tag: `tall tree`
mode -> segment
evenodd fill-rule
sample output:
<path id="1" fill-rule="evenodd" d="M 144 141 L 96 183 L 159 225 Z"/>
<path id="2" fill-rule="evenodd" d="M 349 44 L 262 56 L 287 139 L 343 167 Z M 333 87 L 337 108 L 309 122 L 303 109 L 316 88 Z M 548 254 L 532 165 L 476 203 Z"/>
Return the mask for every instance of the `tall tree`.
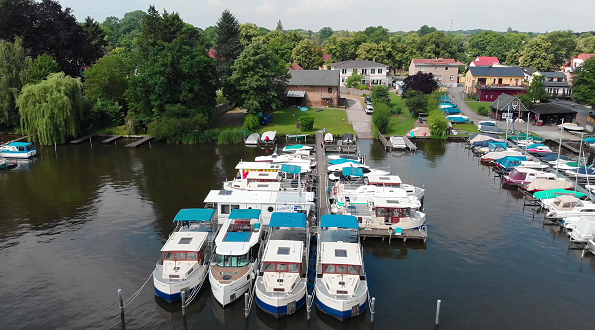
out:
<path id="1" fill-rule="evenodd" d="M 303 69 L 310 70 L 316 70 L 323 65 L 324 61 L 322 51 L 320 47 L 315 45 L 310 39 L 304 39 L 293 49 L 292 53 L 292 57 L 293 61 L 300 65 Z"/>
<path id="2" fill-rule="evenodd" d="M 232 66 L 241 53 L 243 48 L 240 42 L 241 38 L 239 23 L 235 17 L 230 11 L 226 9 L 222 13 L 216 24 L 218 30 L 218 34 L 215 49 L 215 54 L 217 61 L 218 73 L 222 80 L 221 82 L 224 94 L 231 100 L 237 99 L 236 92 L 234 86 L 228 82 L 229 78 L 232 74 Z"/>
<path id="3" fill-rule="evenodd" d="M 385 60 L 388 56 L 388 51 L 389 49 L 382 47 L 382 45 L 374 43 L 362 43 L 357 51 L 357 60 L 369 60 L 374 61 L 381 62 L 385 64 Z"/>
<path id="4" fill-rule="evenodd" d="M 27 71 L 25 84 L 33 83 L 35 84 L 47 78 L 50 73 L 56 73 L 60 72 L 60 66 L 50 55 L 44 54 L 35 58 Z"/>
<path id="5" fill-rule="evenodd" d="M 106 35 L 100 24 L 92 18 L 88 16 L 85 21 L 82 25 L 84 29 L 87 33 L 92 46 L 92 51 L 94 52 L 93 57 L 98 58 L 103 56 L 105 49 L 108 45 Z"/>
<path id="6" fill-rule="evenodd" d="M 18 104 L 21 117 L 21 124 L 22 130 L 36 141 L 43 145 L 50 145 L 54 143 L 64 143 L 67 137 L 74 137 L 78 135 L 83 110 L 82 101 L 82 86 L 80 78 L 71 78 L 62 73 L 55 73 L 39 83 L 28 85 L 23 88 L 22 93 L 18 100 Z"/>
<path id="7" fill-rule="evenodd" d="M 334 33 L 333 29 L 329 27 L 323 27 L 323 28 L 319 30 L 319 41 L 322 43 L 332 36 Z"/>
<path id="8" fill-rule="evenodd" d="M 473 61 L 478 56 L 493 56 L 498 57 L 501 61 L 505 60 L 507 54 L 510 49 L 505 36 L 501 33 L 489 30 L 472 35 L 468 40 L 466 51 L 469 56 L 468 58 L 468 62 Z"/>
<path id="9" fill-rule="evenodd" d="M 260 29 L 256 24 L 252 23 L 245 23 L 240 25 L 240 44 L 244 47 L 248 46 L 251 43 L 254 38 L 262 35 Z"/>
<path id="10" fill-rule="evenodd" d="M 30 64 L 30 62 L 27 58 L 27 53 L 23 46 L 23 40 L 17 37 L 14 43 L 0 40 L 0 69 L 0 124 L 4 124 L 13 127 L 18 125 L 19 120 L 17 108 L 17 98 L 24 84 Z"/>
<path id="11" fill-rule="evenodd" d="M 545 83 L 545 77 L 542 75 L 537 75 L 536 73 L 533 77 L 530 85 L 526 93 L 532 98 L 533 103 L 542 102 L 549 102 L 549 96 L 546 90 Z"/>
<path id="12" fill-rule="evenodd" d="M 579 101 L 586 103 L 591 106 L 595 107 L 595 57 L 592 57 L 584 63 L 577 75 L 573 80 L 573 98 Z"/>
<path id="13" fill-rule="evenodd" d="M 294 30 L 284 33 L 278 30 L 275 30 L 268 34 L 270 38 L 268 43 L 268 47 L 272 50 L 274 54 L 278 56 L 283 62 L 288 63 L 291 61 L 292 53 L 293 49 L 303 40 L 303 36 Z"/>
<path id="14" fill-rule="evenodd" d="M 525 46 L 523 52 L 523 56 L 519 64 L 524 67 L 532 67 L 538 71 L 549 71 L 553 69 L 555 60 L 554 55 L 549 53 L 548 49 L 549 50 L 552 46 L 548 39 L 542 35 L 528 41 Z"/>
<path id="15" fill-rule="evenodd" d="M 408 91 L 413 90 L 420 92 L 424 94 L 430 94 L 434 91 L 438 89 L 438 84 L 434 77 L 432 73 L 424 73 L 420 71 L 414 75 L 409 76 L 404 79 L 403 92 L 404 95 L 407 96 Z"/>
<path id="16" fill-rule="evenodd" d="M 285 90 L 289 75 L 284 63 L 265 45 L 261 43 L 252 43 L 242 53 L 234 65 L 232 79 L 233 82 L 241 93 L 243 107 L 247 109 L 249 113 L 255 114 L 261 112 L 269 112 L 275 109 L 281 105 L 281 101 L 285 94 Z"/>
<path id="17" fill-rule="evenodd" d="M 454 40 L 452 36 L 448 35 L 441 31 L 438 31 L 427 34 L 420 38 L 419 47 L 421 54 L 424 58 L 454 58 L 458 51 L 458 46 Z"/>
<path id="18" fill-rule="evenodd" d="M 276 28 L 277 31 L 284 31 L 282 22 L 281 21 L 280 19 L 277 23 Z"/>
<path id="19" fill-rule="evenodd" d="M 550 42 L 551 46 L 548 50 L 550 54 L 554 55 L 554 66 L 561 66 L 565 61 L 569 61 L 576 53 L 577 47 L 577 39 L 575 35 L 572 31 L 566 30 L 568 31 L 555 31 L 545 34 L 545 38 Z"/>
<path id="20" fill-rule="evenodd" d="M 388 41 L 389 33 L 388 29 L 381 26 L 376 26 L 378 27 L 369 26 L 371 27 L 368 27 L 363 31 L 367 38 L 367 42 L 379 44 L 379 43 L 384 41 Z"/>
<path id="21" fill-rule="evenodd" d="M 119 48 L 99 59 L 95 64 L 85 71 L 85 80 L 84 85 L 86 96 L 90 99 L 94 100 L 101 99 L 113 101 L 117 101 L 121 105 L 125 104 L 125 93 L 128 87 L 128 78 L 132 73 L 132 67 L 129 59 L 123 49 Z"/>
<path id="22" fill-rule="evenodd" d="M 72 76 L 79 76 L 82 68 L 91 64 L 97 59 L 99 55 L 96 48 L 92 44 L 88 34 L 77 21 L 70 8 L 63 8 L 56 0 L 43 0 L 39 2 L 32 0 L 2 0 L 0 4 L 0 39 L 14 41 L 17 36 L 22 36 L 25 48 L 29 49 L 32 56 L 37 56 L 46 53 L 53 57 L 60 65 L 65 73 Z"/>
<path id="23" fill-rule="evenodd" d="M 422 25 L 418 31 L 419 35 L 422 36 L 429 34 L 433 32 L 435 32 L 438 30 L 434 27 L 430 27 L 427 25 Z"/>

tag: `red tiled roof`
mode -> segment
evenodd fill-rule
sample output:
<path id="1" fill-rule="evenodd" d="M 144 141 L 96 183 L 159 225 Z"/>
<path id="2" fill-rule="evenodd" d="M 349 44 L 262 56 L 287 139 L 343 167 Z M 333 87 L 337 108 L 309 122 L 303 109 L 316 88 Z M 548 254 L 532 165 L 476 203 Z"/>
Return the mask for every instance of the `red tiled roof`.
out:
<path id="1" fill-rule="evenodd" d="M 289 70 L 303 70 L 303 69 L 300 65 L 296 63 L 292 63 L 291 66 L 288 67 Z"/>
<path id="2" fill-rule="evenodd" d="M 215 51 L 216 50 L 212 49 L 208 51 L 208 56 L 211 58 L 215 58 Z"/>
<path id="3" fill-rule="evenodd" d="M 477 66 L 489 66 L 495 64 L 500 64 L 500 62 L 498 58 L 496 57 L 485 57 L 479 56 L 481 57 L 477 57 L 472 63 L 473 63 Z"/>
<path id="4" fill-rule="evenodd" d="M 581 59 L 585 61 L 589 59 L 594 56 L 595 56 L 595 54 L 592 54 L 582 53 L 580 54 L 575 58 L 580 59 Z"/>
<path id="5" fill-rule="evenodd" d="M 412 59 L 413 63 L 418 64 L 454 64 L 456 63 L 454 59 L 445 59 L 440 58 L 436 59 Z"/>

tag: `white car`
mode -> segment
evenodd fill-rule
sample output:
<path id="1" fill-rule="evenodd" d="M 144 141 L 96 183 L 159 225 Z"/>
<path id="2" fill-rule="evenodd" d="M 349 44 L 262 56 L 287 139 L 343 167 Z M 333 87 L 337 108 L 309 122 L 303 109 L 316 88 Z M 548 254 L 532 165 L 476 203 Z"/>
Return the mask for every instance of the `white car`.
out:
<path id="1" fill-rule="evenodd" d="M 373 114 L 374 110 L 373 106 L 371 105 L 367 105 L 366 110 L 365 108 L 365 113 L 367 114 L 371 114 L 369 115 Z"/>

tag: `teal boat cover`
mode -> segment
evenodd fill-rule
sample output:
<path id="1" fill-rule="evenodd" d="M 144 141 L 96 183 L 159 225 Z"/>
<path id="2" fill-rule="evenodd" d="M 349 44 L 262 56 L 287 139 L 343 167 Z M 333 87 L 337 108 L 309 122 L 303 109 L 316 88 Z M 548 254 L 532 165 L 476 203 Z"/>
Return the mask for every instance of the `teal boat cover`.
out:
<path id="1" fill-rule="evenodd" d="M 301 172 L 301 167 L 297 165 L 293 165 L 283 164 L 281 167 L 280 171 L 282 172 L 294 174 L 300 174 Z"/>
<path id="2" fill-rule="evenodd" d="M 296 149 L 298 150 L 303 148 L 303 145 L 299 144 L 294 145 L 288 146 L 287 146 L 283 149 L 288 150 L 292 150 Z"/>
<path id="3" fill-rule="evenodd" d="M 585 141 L 587 143 L 595 143 L 595 137 L 588 137 L 590 138 L 586 138 L 582 141 Z"/>
<path id="4" fill-rule="evenodd" d="M 229 219 L 259 219 L 261 212 L 261 210 L 257 209 L 233 209 L 229 217 Z"/>
<path id="5" fill-rule="evenodd" d="M 348 228 L 351 229 L 359 229 L 359 224 L 357 218 L 354 216 L 348 215 L 344 215 L 333 214 L 329 215 L 322 215 L 321 220 L 320 227 L 327 227 Z"/>
<path id="6" fill-rule="evenodd" d="M 533 194 L 533 197 L 537 199 L 547 199 L 556 198 L 557 196 L 564 195 L 570 195 L 574 196 L 578 198 L 586 197 L 586 194 L 579 192 L 570 190 L 560 189 L 551 189 L 553 190 L 548 190 L 537 192 Z"/>
<path id="7" fill-rule="evenodd" d="M 363 177 L 364 175 L 363 171 L 361 168 L 353 167 L 344 167 L 342 173 L 346 176 L 354 176 Z"/>
<path id="8" fill-rule="evenodd" d="M 228 232 L 225 237 L 224 241 L 227 242 L 249 242 L 252 233 L 250 232 Z"/>
<path id="9" fill-rule="evenodd" d="M 337 165 L 347 163 L 352 163 L 359 164 L 361 163 L 356 160 L 343 158 L 338 158 L 340 159 L 334 159 L 329 161 L 329 164 L 333 165 Z"/>
<path id="10" fill-rule="evenodd" d="M 298 213 L 278 212 L 274 212 L 271 216 L 269 227 L 284 227 L 303 228 L 307 228 L 307 217 L 305 213 Z"/>
<path id="11" fill-rule="evenodd" d="M 197 208 L 195 209 L 181 209 L 177 214 L 174 219 L 174 221 L 211 221 L 216 211 L 213 209 L 203 209 Z"/>

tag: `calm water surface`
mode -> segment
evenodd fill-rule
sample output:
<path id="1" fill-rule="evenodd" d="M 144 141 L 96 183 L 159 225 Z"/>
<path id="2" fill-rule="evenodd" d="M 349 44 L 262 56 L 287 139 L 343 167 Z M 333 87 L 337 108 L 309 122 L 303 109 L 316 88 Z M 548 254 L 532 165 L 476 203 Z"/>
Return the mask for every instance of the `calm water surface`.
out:
<path id="1" fill-rule="evenodd" d="M 147 329 L 429 329 L 433 328 L 436 299 L 442 299 L 441 329 L 552 329 L 591 328 L 595 322 L 592 303 L 595 292 L 595 257 L 586 257 L 581 264 L 579 251 L 569 251 L 567 238 L 533 220 L 531 211 L 524 213 L 521 196 L 517 193 L 501 189 L 486 168 L 478 165 L 462 144 L 432 141 L 417 144 L 421 148 L 415 155 L 394 153 L 386 155 L 379 145 L 369 141 L 360 141 L 361 150 L 368 155 L 368 164 L 379 167 L 389 167 L 406 181 L 426 187 L 426 208 L 430 239 L 426 244 L 369 240 L 364 242 L 365 260 L 371 293 L 377 300 L 376 324 L 371 327 L 368 314 L 341 324 L 315 311 L 308 325 L 304 309 L 291 317 L 276 320 L 254 308 L 248 321 L 243 318 L 243 301 L 224 309 L 212 301 L 207 287 L 187 310 L 188 316 L 184 319 L 179 305 L 171 305 L 155 299 L 151 281 L 126 310 L 126 329 Z M 93 144 L 69 145 L 40 149 L 40 154 L 34 162 L 22 164 L 18 172 L 0 172 L 0 324 L 3 329 L 122 329 L 117 300 L 117 289 L 123 289 L 125 299 L 134 293 L 152 272 L 161 247 L 172 228 L 172 219 L 180 208 L 201 207 L 208 190 L 220 188 L 222 180 L 233 177 L 235 164 L 242 159 L 249 160 L 265 151 L 236 146 L 218 147 L 214 145 L 180 146 L 155 143 L 135 149 L 124 148 L 125 140 L 106 146 L 94 139 Z"/>

